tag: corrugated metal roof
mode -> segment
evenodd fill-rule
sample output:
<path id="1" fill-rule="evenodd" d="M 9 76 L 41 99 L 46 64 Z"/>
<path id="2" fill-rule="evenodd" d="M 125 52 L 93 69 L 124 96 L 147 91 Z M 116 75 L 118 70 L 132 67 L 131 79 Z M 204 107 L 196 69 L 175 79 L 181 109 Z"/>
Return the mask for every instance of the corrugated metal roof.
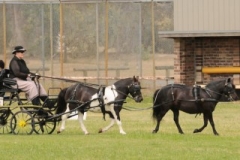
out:
<path id="1" fill-rule="evenodd" d="M 195 32 L 187 31 L 162 31 L 158 32 L 159 36 L 165 38 L 170 38 L 187 37 L 240 37 L 240 30 L 229 31 L 225 31 L 226 30 L 222 31 L 193 31 Z"/>
<path id="2" fill-rule="evenodd" d="M 79 3 L 83 2 L 87 3 L 92 2 L 107 2 L 105 1 L 112 2 L 153 2 L 151 1 L 156 2 L 171 2 L 175 0 L 0 0 L 0 2 L 22 2 L 20 3 L 29 2 L 77 2 L 75 3 L 79 2 Z"/>

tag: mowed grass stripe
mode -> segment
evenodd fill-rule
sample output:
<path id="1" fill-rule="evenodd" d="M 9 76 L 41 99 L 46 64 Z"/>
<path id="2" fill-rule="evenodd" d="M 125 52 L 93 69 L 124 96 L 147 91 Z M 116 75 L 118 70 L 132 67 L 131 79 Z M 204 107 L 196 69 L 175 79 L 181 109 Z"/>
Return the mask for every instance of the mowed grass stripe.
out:
<path id="1" fill-rule="evenodd" d="M 127 135 L 120 135 L 119 130 L 116 124 L 108 131 L 98 135 L 99 128 L 104 127 L 110 123 L 107 115 L 106 121 L 102 120 L 102 115 L 99 113 L 93 113 L 89 112 L 85 124 L 91 135 L 84 135 L 80 128 L 78 121 L 68 120 L 66 126 L 66 130 L 59 135 L 55 132 L 51 135 L 6 135 L 0 135 L 0 151 L 1 159 L 32 159 L 65 159 L 85 159 L 89 160 L 102 159 L 138 159 L 148 160 L 155 159 L 205 159 L 240 159 L 240 146 L 239 142 L 240 138 L 240 115 L 240 102 L 230 102 L 228 103 L 219 103 L 216 108 L 213 114 L 216 128 L 221 136 L 214 136 L 210 124 L 204 129 L 202 133 L 193 134 L 193 129 L 200 128 L 203 124 L 202 114 L 197 116 L 180 112 L 180 124 L 185 134 L 183 135 L 179 134 L 173 120 L 173 116 L 170 110 L 162 121 L 159 132 L 156 135 L 151 133 L 154 128 L 156 123 L 152 120 L 152 110 L 132 111 L 121 110 L 121 115 L 123 128 L 127 133 Z M 139 104 L 129 101 L 124 105 L 140 108 L 151 106 L 151 99 L 146 98 L 144 102 Z"/>

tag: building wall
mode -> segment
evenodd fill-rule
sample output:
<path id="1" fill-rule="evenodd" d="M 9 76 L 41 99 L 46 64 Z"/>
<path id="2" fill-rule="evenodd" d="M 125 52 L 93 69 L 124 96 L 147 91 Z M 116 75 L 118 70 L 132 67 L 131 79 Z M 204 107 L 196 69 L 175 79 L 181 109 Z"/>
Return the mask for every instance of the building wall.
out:
<path id="1" fill-rule="evenodd" d="M 240 0 L 174 0 L 174 31 L 211 31 L 240 30 Z"/>
<path id="2" fill-rule="evenodd" d="M 194 43 L 191 41 L 195 39 L 185 38 L 177 38 L 176 40 L 175 38 L 174 49 L 175 54 L 174 63 L 174 77 L 175 83 L 183 83 L 189 85 L 193 84 L 193 83 L 195 80 L 195 73 L 194 54 Z"/>
<path id="3" fill-rule="evenodd" d="M 202 74 L 202 67 L 215 67 L 228 66 L 232 67 L 236 66 L 240 66 L 240 37 L 213 37 L 209 38 L 208 36 L 203 38 L 176 38 L 175 41 L 174 51 L 176 56 L 174 61 L 175 65 L 174 71 L 175 81 L 177 83 L 182 83 L 190 85 L 194 84 L 195 82 L 199 84 L 205 84 L 212 80 L 222 77 L 234 77 L 234 84 L 240 84 L 239 74 Z"/>

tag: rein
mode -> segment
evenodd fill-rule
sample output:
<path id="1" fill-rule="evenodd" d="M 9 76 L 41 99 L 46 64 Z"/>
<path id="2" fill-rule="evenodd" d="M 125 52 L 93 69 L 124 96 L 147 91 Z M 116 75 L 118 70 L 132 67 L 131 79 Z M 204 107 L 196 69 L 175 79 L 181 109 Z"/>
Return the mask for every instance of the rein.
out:
<path id="1" fill-rule="evenodd" d="M 127 94 L 118 90 L 112 87 L 111 87 L 111 90 L 114 90 L 121 94 L 124 95 L 127 97 L 133 100 L 135 99 Z M 114 92 L 113 93 L 114 94 Z M 114 95 L 114 96 L 116 96 Z M 116 98 L 116 97 L 115 98 Z"/>
<path id="2" fill-rule="evenodd" d="M 207 91 L 209 91 L 218 95 L 222 95 L 221 96 L 224 94 L 221 94 L 210 89 L 207 88 L 205 89 L 206 91 L 209 95 L 211 97 L 213 96 L 208 92 Z"/>
<path id="3" fill-rule="evenodd" d="M 70 79 L 63 78 L 50 76 L 46 76 L 38 75 L 40 77 L 46 78 L 59 80 L 67 82 L 75 83 L 79 83 L 83 85 L 90 86 L 99 86 L 101 85 L 90 83 L 85 83 L 78 81 Z M 102 84 L 101 86 L 103 86 Z"/>
<path id="4" fill-rule="evenodd" d="M 210 93 L 208 92 L 207 91 L 209 91 L 219 95 L 223 96 L 225 95 L 214 91 L 207 88 L 205 89 L 207 93 L 211 96 L 209 97 L 212 97 Z M 232 100 L 233 99 L 231 95 L 229 93 L 228 98 Z"/>
<path id="5" fill-rule="evenodd" d="M 82 107 L 83 107 L 89 103 L 90 103 L 96 100 L 98 100 L 101 98 L 96 98 L 94 99 L 93 99 L 89 101 L 82 103 L 81 101 L 77 100 L 68 100 L 65 102 L 70 103 L 71 103 L 79 105 L 79 106 L 72 110 L 70 111 L 75 111 L 81 108 Z M 120 102 L 124 102 L 125 104 L 124 99 L 122 99 L 120 100 L 113 101 L 106 103 L 102 104 L 105 105 L 109 105 L 113 103 Z M 94 106 L 90 106 L 85 109 L 97 108 L 95 107 L 101 107 L 98 105 Z"/>
<path id="6" fill-rule="evenodd" d="M 164 104 L 166 104 L 174 101 L 169 101 L 167 102 L 166 102 L 153 106 L 145 108 L 141 108 L 131 107 L 130 106 L 126 107 L 121 107 L 124 109 L 130 111 L 139 111 L 151 109 L 159 107 Z"/>

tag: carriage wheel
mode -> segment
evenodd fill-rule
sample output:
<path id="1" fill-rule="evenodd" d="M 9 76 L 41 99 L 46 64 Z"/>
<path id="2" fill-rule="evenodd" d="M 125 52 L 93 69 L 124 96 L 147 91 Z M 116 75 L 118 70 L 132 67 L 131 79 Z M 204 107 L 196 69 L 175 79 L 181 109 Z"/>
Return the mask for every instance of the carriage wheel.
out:
<path id="1" fill-rule="evenodd" d="M 48 113 L 48 117 L 39 116 L 38 114 L 34 114 L 33 117 L 35 123 L 34 132 L 38 134 L 52 134 L 56 127 L 56 119 L 46 119 L 52 116 L 53 114 L 50 112 L 46 112 Z"/>
<path id="2" fill-rule="evenodd" d="M 19 111 L 15 113 L 11 120 L 11 129 L 13 134 L 20 134 L 24 135 L 25 134 L 29 135 L 32 134 L 32 133 L 34 129 L 34 119 L 33 119 L 31 114 L 29 112 L 25 111 Z M 14 120 L 15 118 L 15 122 Z"/>
<path id="3" fill-rule="evenodd" d="M 1 134 L 8 133 L 6 134 L 12 133 L 11 127 L 10 123 L 11 125 L 11 118 L 16 124 L 16 119 L 11 111 L 12 110 L 5 110 L 4 112 L 6 113 L 2 113 L 2 114 L 0 117 L 0 134 Z M 6 114 L 6 117 L 3 115 L 4 114 Z"/>

